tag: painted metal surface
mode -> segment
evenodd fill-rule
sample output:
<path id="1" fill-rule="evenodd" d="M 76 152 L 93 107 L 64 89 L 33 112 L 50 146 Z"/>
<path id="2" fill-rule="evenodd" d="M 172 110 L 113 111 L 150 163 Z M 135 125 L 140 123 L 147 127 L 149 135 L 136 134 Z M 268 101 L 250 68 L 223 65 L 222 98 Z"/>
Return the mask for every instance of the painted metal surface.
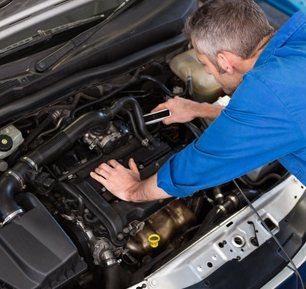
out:
<path id="1" fill-rule="evenodd" d="M 278 9 L 289 15 L 291 15 L 300 10 L 305 11 L 306 13 L 306 0 L 265 0 L 262 2 L 266 2 L 272 5 Z"/>
<path id="2" fill-rule="evenodd" d="M 197 283 L 206 278 L 215 271 L 226 263 L 233 259 L 237 259 L 242 260 L 258 248 L 249 242 L 250 237 L 254 236 L 254 230 L 249 223 L 251 221 L 255 225 L 258 232 L 257 236 L 259 245 L 261 245 L 271 238 L 269 234 L 264 228 L 252 210 L 248 206 L 224 222 L 209 233 L 187 248 L 170 261 L 150 275 L 146 277 L 144 281 L 130 288 L 133 289 L 139 288 L 160 289 L 178 289 L 187 287 Z M 263 219 L 269 218 L 275 225 L 274 233 L 278 232 L 278 225 L 295 206 L 304 193 L 304 188 L 301 183 L 292 176 L 256 201 L 254 205 Z M 237 240 L 238 235 L 244 240 L 243 251 Z M 289 192 L 295 191 L 294 195 Z M 226 245 L 220 246 L 221 243 Z"/>

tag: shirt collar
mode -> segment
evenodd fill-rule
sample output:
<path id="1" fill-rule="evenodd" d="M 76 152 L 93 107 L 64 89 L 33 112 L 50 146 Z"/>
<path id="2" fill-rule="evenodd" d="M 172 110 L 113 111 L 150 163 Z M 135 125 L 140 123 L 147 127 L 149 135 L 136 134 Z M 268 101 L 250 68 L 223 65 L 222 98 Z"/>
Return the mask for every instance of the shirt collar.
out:
<path id="1" fill-rule="evenodd" d="M 275 50 L 284 44 L 301 26 L 302 25 L 306 23 L 306 15 L 301 11 L 299 12 L 298 12 L 291 18 L 289 20 L 272 38 L 266 47 L 261 54 L 256 63 L 255 66 L 256 67 L 263 64 L 274 54 Z"/>

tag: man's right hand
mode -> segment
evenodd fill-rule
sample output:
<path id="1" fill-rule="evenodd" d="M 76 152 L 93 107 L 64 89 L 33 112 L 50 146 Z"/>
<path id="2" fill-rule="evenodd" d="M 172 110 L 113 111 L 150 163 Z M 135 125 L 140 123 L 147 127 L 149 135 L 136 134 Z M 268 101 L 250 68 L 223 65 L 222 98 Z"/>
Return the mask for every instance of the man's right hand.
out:
<path id="1" fill-rule="evenodd" d="M 175 123 L 184 123 L 189 122 L 198 117 L 203 118 L 208 118 L 213 120 L 219 116 L 221 112 L 224 107 L 221 107 L 214 105 L 206 103 L 199 103 L 194 101 L 179 97 L 175 97 L 157 106 L 152 112 L 155 112 L 166 109 L 170 110 L 171 116 L 164 119 L 163 122 L 164 124 L 169 125 Z"/>

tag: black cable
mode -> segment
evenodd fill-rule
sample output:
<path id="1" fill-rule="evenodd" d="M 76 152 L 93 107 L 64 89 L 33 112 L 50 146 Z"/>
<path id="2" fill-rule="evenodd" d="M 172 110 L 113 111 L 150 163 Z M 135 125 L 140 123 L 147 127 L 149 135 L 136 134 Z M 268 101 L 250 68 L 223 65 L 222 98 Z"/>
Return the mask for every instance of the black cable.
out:
<path id="1" fill-rule="evenodd" d="M 116 89 L 103 97 L 85 104 L 85 105 L 80 106 L 71 113 L 71 117 L 74 119 L 75 118 L 77 113 L 80 111 L 90 107 L 93 105 L 97 105 L 101 103 L 102 102 L 106 101 L 106 100 L 120 92 L 129 86 L 133 84 L 137 81 L 139 70 L 137 70 L 130 80 L 125 84 Z"/>
<path id="2" fill-rule="evenodd" d="M 150 81 L 158 85 L 165 94 L 171 97 L 180 96 L 184 96 L 185 94 L 185 92 L 181 93 L 173 93 L 167 86 L 157 79 L 149 75 L 141 75 L 140 77 L 139 75 L 139 80 L 145 80 Z"/>
<path id="3" fill-rule="evenodd" d="M 266 224 L 263 219 L 259 214 L 257 210 L 253 205 L 252 203 L 245 194 L 236 181 L 237 180 L 233 180 L 233 182 L 247 203 L 248 205 L 254 212 L 259 219 L 262 225 L 268 232 L 271 236 L 277 245 L 284 255 L 286 261 L 290 263 L 292 267 L 292 269 L 300 283 L 302 289 L 305 289 L 304 285 L 303 280 L 297 268 L 292 259 L 288 254 L 278 239 L 272 232 L 268 226 Z"/>

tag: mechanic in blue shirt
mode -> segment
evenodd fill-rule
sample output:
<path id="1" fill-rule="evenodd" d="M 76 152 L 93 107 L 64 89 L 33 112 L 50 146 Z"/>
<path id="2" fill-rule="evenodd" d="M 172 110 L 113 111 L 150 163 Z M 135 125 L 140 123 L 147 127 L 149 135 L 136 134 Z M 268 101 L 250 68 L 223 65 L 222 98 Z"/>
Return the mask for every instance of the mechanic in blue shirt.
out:
<path id="1" fill-rule="evenodd" d="M 197 191 L 224 183 L 247 173 L 274 160 L 278 160 L 306 186 L 306 15 L 300 11 L 294 15 L 284 27 L 275 33 L 260 7 L 253 0 L 214 0 L 204 2 L 203 6 L 187 21 L 186 29 L 190 36 L 198 58 L 208 73 L 212 74 L 223 87 L 225 92 L 233 95 L 229 105 L 224 109 L 205 103 L 201 104 L 180 98 L 172 99 L 157 107 L 156 110 L 167 108 L 172 112 L 172 116 L 165 120 L 165 124 L 188 122 L 197 117 L 216 119 L 201 137 L 173 157 L 161 168 L 157 174 L 141 182 L 135 162 L 130 160 L 130 169 L 125 168 L 115 160 L 100 165 L 91 175 L 116 196 L 127 201 L 144 201 L 165 198 L 172 196 L 184 197 Z"/>

